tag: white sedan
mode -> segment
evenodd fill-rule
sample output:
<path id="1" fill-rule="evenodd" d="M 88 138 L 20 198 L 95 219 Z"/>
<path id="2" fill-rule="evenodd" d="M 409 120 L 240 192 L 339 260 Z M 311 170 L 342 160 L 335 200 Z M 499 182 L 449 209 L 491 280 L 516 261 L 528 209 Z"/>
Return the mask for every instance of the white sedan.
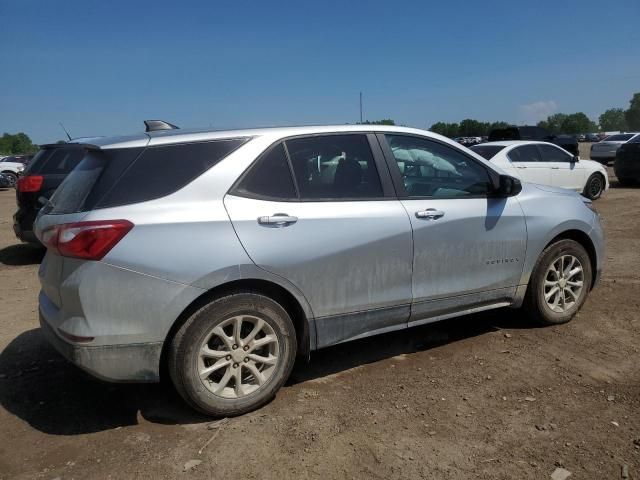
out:
<path id="1" fill-rule="evenodd" d="M 585 196 L 593 200 L 598 198 L 610 187 L 606 170 L 598 161 L 584 160 L 572 155 L 565 150 L 551 143 L 531 141 L 500 141 L 481 144 L 471 147 L 472 150 L 497 165 L 508 173 L 525 181 L 538 184 L 562 187 L 580 192 Z"/>

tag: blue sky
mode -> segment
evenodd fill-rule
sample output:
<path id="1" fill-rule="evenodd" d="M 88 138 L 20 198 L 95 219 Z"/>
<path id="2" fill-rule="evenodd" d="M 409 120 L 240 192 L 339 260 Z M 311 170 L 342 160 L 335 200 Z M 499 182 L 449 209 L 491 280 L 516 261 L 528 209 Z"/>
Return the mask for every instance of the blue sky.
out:
<path id="1" fill-rule="evenodd" d="M 640 1 L 485 1 L 481 2 L 433 1 L 231 1 L 102 1 L 0 0 L 0 132 L 24 131 L 40 144 L 65 137 L 57 123 L 61 120 L 74 136 L 103 135 L 141 131 L 143 118 L 161 118 L 185 127 L 224 127 L 322 123 L 348 123 L 358 121 L 358 93 L 363 91 L 365 119 L 392 118 L 400 123 L 425 129 L 438 120 L 457 121 L 469 117 L 487 121 L 534 122 L 552 113 L 583 111 L 595 120 L 607 107 L 626 107 L 633 92 L 640 92 Z"/>

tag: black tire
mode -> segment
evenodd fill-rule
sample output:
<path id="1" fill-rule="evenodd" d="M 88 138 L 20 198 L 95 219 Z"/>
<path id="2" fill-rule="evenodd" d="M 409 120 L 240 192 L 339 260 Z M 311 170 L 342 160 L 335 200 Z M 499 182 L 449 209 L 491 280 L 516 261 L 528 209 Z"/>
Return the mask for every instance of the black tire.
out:
<path id="1" fill-rule="evenodd" d="M 564 239 L 550 245 L 542 252 L 532 273 L 524 300 L 523 309 L 532 320 L 541 325 L 556 325 L 569 322 L 580 309 L 584 303 L 591 288 L 592 280 L 592 265 L 588 254 L 583 246 L 574 240 Z M 570 308 L 563 312 L 556 312 L 545 302 L 545 279 L 550 268 L 559 258 L 566 255 L 571 255 L 579 261 L 583 270 L 582 279 L 583 285 L 577 299 Z"/>
<path id="2" fill-rule="evenodd" d="M 3 176 L 4 175 L 10 180 L 11 184 L 9 188 L 15 187 L 18 177 L 15 173 L 8 171 L 6 172 L 2 172 Z"/>
<path id="3" fill-rule="evenodd" d="M 592 200 L 598 199 L 602 194 L 606 185 L 605 180 L 602 174 L 598 173 L 593 173 L 588 179 L 584 188 L 583 195 Z"/>
<path id="4" fill-rule="evenodd" d="M 296 356 L 297 345 L 295 329 L 291 319 L 282 306 L 270 298 L 256 292 L 238 292 L 217 299 L 198 310 L 179 328 L 171 342 L 168 353 L 168 369 L 170 377 L 176 389 L 189 405 L 204 414 L 219 417 L 233 416 L 243 414 L 258 408 L 272 399 L 290 375 Z M 257 317 L 266 322 L 278 339 L 277 349 L 278 359 L 273 371 L 265 382 L 254 391 L 238 398 L 225 398 L 212 392 L 204 383 L 210 380 L 201 380 L 198 371 L 200 347 L 212 330 L 229 319 L 239 315 L 249 315 Z M 239 364 L 242 371 L 243 364 Z"/>

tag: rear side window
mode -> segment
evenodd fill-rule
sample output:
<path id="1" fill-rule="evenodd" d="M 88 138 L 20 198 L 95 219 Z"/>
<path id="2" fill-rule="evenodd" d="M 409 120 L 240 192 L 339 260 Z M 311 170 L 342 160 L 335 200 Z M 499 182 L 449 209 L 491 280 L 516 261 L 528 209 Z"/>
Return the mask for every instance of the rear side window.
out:
<path id="1" fill-rule="evenodd" d="M 278 144 L 261 157 L 251 168 L 234 190 L 234 193 L 243 196 L 254 197 L 252 196 L 280 199 L 293 199 L 297 198 L 295 188 L 285 150 L 282 144 Z"/>
<path id="2" fill-rule="evenodd" d="M 212 167 L 248 140 L 243 138 L 208 142 L 150 147 L 146 149 L 142 153 L 126 171 L 113 187 L 97 204 L 97 208 L 109 207 L 146 201 L 165 196 L 175 192 L 183 187 Z"/>
<path id="3" fill-rule="evenodd" d="M 507 154 L 508 158 L 513 162 L 540 162 L 541 160 L 539 152 L 536 145 L 525 145 L 513 149 Z"/>
<path id="4" fill-rule="evenodd" d="M 379 176 L 367 137 L 361 134 L 345 134 L 343 135 L 327 135 L 292 139 L 285 142 L 289 155 L 300 197 L 302 200 L 376 198 L 384 197 Z"/>

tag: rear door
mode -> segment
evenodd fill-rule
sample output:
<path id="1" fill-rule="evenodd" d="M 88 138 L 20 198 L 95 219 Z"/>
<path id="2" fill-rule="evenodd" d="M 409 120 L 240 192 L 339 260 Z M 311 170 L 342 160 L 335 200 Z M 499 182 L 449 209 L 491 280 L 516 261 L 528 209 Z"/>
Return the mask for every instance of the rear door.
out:
<path id="1" fill-rule="evenodd" d="M 582 191 L 585 184 L 584 171 L 579 162 L 575 162 L 573 156 L 563 149 L 554 145 L 546 144 L 538 144 L 537 146 L 540 152 L 542 163 L 547 165 L 550 169 L 551 179 L 551 185 L 578 191 Z"/>
<path id="2" fill-rule="evenodd" d="M 406 327 L 411 303 L 411 271 L 413 258 L 411 225 L 404 209 L 394 193 L 388 170 L 374 136 L 363 134 L 334 134 L 292 138 L 271 147 L 248 170 L 225 198 L 225 205 L 239 238 L 251 259 L 260 267 L 285 278 L 303 292 L 314 312 L 319 347 L 376 332 Z"/>
<path id="3" fill-rule="evenodd" d="M 518 177 L 525 181 L 538 184 L 551 185 L 551 173 L 550 166 L 541 161 L 540 153 L 535 144 L 526 144 L 511 149 L 507 154 L 508 158 L 515 170 Z"/>
<path id="4" fill-rule="evenodd" d="M 509 304 L 522 273 L 526 242 L 526 229 L 523 213 L 516 198 L 493 198 L 489 195 L 491 188 L 487 167 L 458 149 L 425 137 L 396 134 L 379 135 L 398 191 L 412 224 L 414 241 L 413 277 L 412 281 L 413 299 L 410 325 L 473 308 L 484 308 Z"/>

